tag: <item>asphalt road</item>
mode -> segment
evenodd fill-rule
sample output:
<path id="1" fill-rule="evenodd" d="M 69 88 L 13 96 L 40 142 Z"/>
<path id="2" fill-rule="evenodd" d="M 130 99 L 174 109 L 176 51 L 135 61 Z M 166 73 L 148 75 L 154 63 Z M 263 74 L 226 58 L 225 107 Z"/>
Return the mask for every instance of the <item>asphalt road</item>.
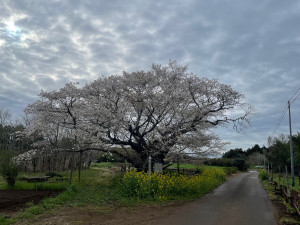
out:
<path id="1" fill-rule="evenodd" d="M 278 225 L 275 219 L 274 210 L 265 190 L 264 189 L 258 178 L 258 172 L 254 171 L 251 171 L 246 173 L 241 173 L 231 178 L 212 192 L 193 202 L 180 208 L 173 214 L 161 221 L 160 225 L 165 225 L 169 224 L 176 225 Z"/>

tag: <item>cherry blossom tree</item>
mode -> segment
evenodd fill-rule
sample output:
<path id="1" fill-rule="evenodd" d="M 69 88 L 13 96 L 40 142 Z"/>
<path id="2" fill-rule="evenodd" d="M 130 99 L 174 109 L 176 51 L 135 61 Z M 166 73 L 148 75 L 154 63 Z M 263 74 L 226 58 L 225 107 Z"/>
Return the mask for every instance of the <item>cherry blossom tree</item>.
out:
<path id="1" fill-rule="evenodd" d="M 198 143 L 207 141 L 212 129 L 219 126 L 230 123 L 237 129 L 245 126 L 249 121 L 252 110 L 250 106 L 245 103 L 244 95 L 234 90 L 228 85 L 222 84 L 217 80 L 205 78 L 201 78 L 196 75 L 187 72 L 187 67 L 183 67 L 172 61 L 167 66 L 153 65 L 151 70 L 130 73 L 124 72 L 122 76 L 101 77 L 88 85 L 83 89 L 90 109 L 85 111 L 90 125 L 101 142 L 108 144 L 121 146 L 127 151 L 135 152 L 129 156 L 123 155 L 130 162 L 138 168 L 145 169 L 148 156 L 152 156 L 156 162 L 162 162 L 166 156 L 179 142 L 184 143 Z M 200 150 L 201 143 L 198 148 L 192 148 Z"/>
<path id="2" fill-rule="evenodd" d="M 80 89 L 78 88 L 76 83 L 67 83 L 63 88 L 58 91 L 47 92 L 43 91 L 39 95 L 41 99 L 28 106 L 25 111 L 27 115 L 31 115 L 31 122 L 26 130 L 28 136 L 36 137 L 37 133 L 39 137 L 35 143 L 38 148 L 47 147 L 47 150 L 60 150 L 69 151 L 73 153 L 70 176 L 70 181 L 71 183 L 74 166 L 74 156 L 76 151 L 79 151 L 81 157 L 82 152 L 80 152 L 80 144 L 83 140 L 84 136 L 81 135 L 83 129 L 78 129 L 82 115 L 81 108 L 83 104 Z M 61 148 L 60 144 L 62 140 L 68 140 L 68 148 Z M 79 165 L 79 175 L 80 173 L 81 165 Z"/>
<path id="3" fill-rule="evenodd" d="M 40 95 L 41 99 L 33 104 L 28 106 L 26 111 L 35 119 L 28 129 L 29 133 L 38 131 L 43 137 L 43 141 L 53 146 L 57 146 L 58 141 L 63 137 L 71 137 L 73 141 L 72 147 L 82 151 L 91 150 L 109 151 L 126 159 L 139 169 L 147 169 L 147 159 L 150 155 L 157 162 L 162 162 L 169 153 L 183 148 L 196 154 L 212 152 L 221 147 L 219 139 L 213 133 L 213 129 L 231 123 L 236 130 L 246 126 L 252 113 L 251 107 L 245 103 L 244 95 L 234 90 L 228 85 L 223 84 L 214 79 L 202 78 L 188 71 L 186 66 L 181 66 L 171 60 L 167 66 L 155 65 L 148 71 L 139 71 L 131 73 L 123 72 L 123 75 L 117 75 L 101 77 L 82 88 L 78 88 L 75 84 L 67 84 L 60 91 L 46 92 L 42 91 Z"/>

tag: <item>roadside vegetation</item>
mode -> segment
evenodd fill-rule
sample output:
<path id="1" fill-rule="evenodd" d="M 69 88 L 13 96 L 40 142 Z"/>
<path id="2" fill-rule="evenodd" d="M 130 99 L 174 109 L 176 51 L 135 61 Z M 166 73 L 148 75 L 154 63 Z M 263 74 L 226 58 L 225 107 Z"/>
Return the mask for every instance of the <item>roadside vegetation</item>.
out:
<path id="1" fill-rule="evenodd" d="M 93 163 L 90 169 L 82 171 L 81 182 L 78 182 L 78 176 L 73 176 L 74 182 L 70 186 L 67 181 L 63 179 L 56 182 L 54 178 L 48 182 L 29 183 L 23 180 L 18 179 L 14 188 L 35 190 L 37 186 L 39 190 L 54 189 L 65 190 L 55 197 L 45 199 L 37 205 L 31 203 L 27 203 L 27 208 L 19 212 L 8 218 L 4 215 L 0 216 L 0 224 L 11 224 L 25 220 L 37 219 L 41 215 L 52 211 L 63 206 L 69 207 L 110 206 L 128 206 L 144 204 L 164 204 L 171 201 L 182 201 L 191 200 L 201 196 L 211 191 L 225 181 L 227 172 L 223 168 L 211 167 L 206 166 L 202 168 L 200 173 L 193 176 L 189 176 L 173 173 L 160 174 L 154 173 L 150 176 L 144 172 L 138 172 L 134 169 L 127 172 L 121 176 L 119 167 L 112 163 Z M 11 188 L 5 184 L 5 179 L 0 179 L 0 186 L 2 190 Z M 63 178 L 68 176 L 68 172 L 60 173 Z M 20 176 L 34 176 L 34 174 L 22 174 L 21 172 Z M 233 167 L 231 171 L 237 171 Z"/>
<path id="2" fill-rule="evenodd" d="M 299 225 L 300 223 L 300 219 L 298 214 L 295 208 L 292 207 L 284 198 L 280 196 L 273 186 L 269 184 L 269 176 L 272 176 L 265 170 L 260 168 L 259 173 L 259 177 L 270 199 L 277 210 L 280 225 Z M 278 184 L 282 184 L 283 179 L 285 179 L 285 184 L 283 185 L 287 185 L 287 178 L 280 178 L 280 180 L 279 181 L 279 177 L 281 177 L 281 174 L 273 174 L 273 178 Z M 298 177 L 297 179 L 297 183 L 295 179 L 295 187 L 291 187 L 291 180 L 289 177 L 288 181 L 289 185 L 289 188 L 295 190 L 299 191 Z"/>

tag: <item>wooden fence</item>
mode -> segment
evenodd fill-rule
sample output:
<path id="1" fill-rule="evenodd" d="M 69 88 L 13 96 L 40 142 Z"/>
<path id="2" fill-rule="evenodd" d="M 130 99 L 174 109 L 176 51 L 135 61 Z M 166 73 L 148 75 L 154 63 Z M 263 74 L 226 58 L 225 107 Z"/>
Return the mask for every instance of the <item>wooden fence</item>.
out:
<path id="1" fill-rule="evenodd" d="M 269 184 L 274 186 L 276 193 L 281 195 L 289 204 L 290 205 L 295 208 L 298 213 L 299 217 L 300 215 L 300 203 L 299 192 L 298 192 L 294 190 L 290 190 L 288 183 L 288 181 L 286 185 L 282 184 L 278 184 L 277 182 L 273 180 L 273 177 L 270 177 L 269 180 Z"/>

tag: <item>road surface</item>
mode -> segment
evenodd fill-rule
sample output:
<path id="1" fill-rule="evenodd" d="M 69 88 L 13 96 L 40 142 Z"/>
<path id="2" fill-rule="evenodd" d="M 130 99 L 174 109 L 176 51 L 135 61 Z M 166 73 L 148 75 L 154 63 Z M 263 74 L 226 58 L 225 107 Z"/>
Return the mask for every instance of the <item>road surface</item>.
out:
<path id="1" fill-rule="evenodd" d="M 165 225 L 169 224 L 176 225 L 277 225 L 272 204 L 268 198 L 267 194 L 259 180 L 257 171 L 251 171 L 246 173 L 241 173 L 231 178 L 212 192 L 206 195 L 190 204 L 184 206 L 168 217 L 161 221 L 160 225 Z"/>

